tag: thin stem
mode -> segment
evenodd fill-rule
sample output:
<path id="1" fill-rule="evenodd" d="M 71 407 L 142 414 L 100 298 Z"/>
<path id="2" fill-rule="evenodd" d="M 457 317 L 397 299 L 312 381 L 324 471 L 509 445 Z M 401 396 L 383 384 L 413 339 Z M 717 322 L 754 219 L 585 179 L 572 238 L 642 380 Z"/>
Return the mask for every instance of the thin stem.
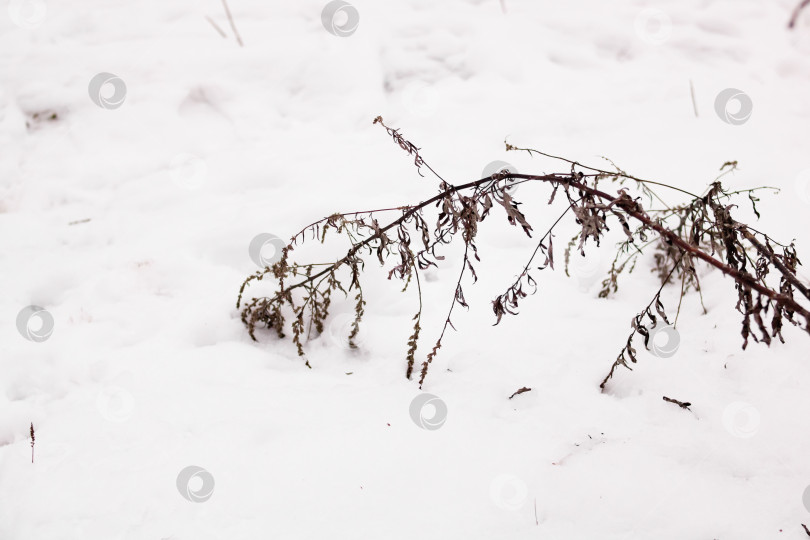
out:
<path id="1" fill-rule="evenodd" d="M 569 204 L 565 210 L 554 222 L 539 240 L 531 256 L 516 281 L 509 287 L 512 288 L 518 285 L 523 276 L 527 274 L 529 267 L 540 249 L 543 241 L 550 235 L 552 231 L 559 223 L 563 218 L 571 209 L 571 208 L 581 200 L 581 198 Z"/>
<path id="2" fill-rule="evenodd" d="M 799 16 L 801 12 L 806 6 L 810 5 L 810 0 L 803 0 L 794 10 L 792 14 L 791 18 L 788 24 L 788 29 L 793 29 L 795 26 Z"/>
<path id="3" fill-rule="evenodd" d="M 641 179 L 637 177 L 630 175 L 620 171 L 609 171 L 585 165 L 576 161 L 569 160 L 569 159 L 549 154 L 534 149 L 524 148 L 519 148 L 512 146 L 507 143 L 507 149 L 511 149 L 521 151 L 525 151 L 529 153 L 536 153 L 554 159 L 566 162 L 574 166 L 576 166 L 600 173 L 612 176 L 620 176 L 625 178 L 634 180 L 640 183 L 647 184 L 656 185 L 684 193 L 694 198 L 698 198 L 698 196 L 692 193 L 670 185 L 653 181 Z"/>
<path id="4" fill-rule="evenodd" d="M 220 28 L 212 18 L 208 16 L 205 16 L 205 18 L 214 28 L 221 36 L 223 38 L 227 38 L 227 36 L 224 31 Z"/>
<path id="5" fill-rule="evenodd" d="M 682 273 L 682 279 L 680 296 L 675 318 L 673 323 L 673 327 L 677 327 L 677 324 L 679 317 L 684 296 L 686 276 L 686 272 L 684 270 Z"/>
<path id="6" fill-rule="evenodd" d="M 222 0 L 223 5 L 228 19 L 237 41 L 240 47 L 244 47 L 244 44 L 239 33 L 237 29 L 233 18 L 230 11 L 226 0 Z"/>

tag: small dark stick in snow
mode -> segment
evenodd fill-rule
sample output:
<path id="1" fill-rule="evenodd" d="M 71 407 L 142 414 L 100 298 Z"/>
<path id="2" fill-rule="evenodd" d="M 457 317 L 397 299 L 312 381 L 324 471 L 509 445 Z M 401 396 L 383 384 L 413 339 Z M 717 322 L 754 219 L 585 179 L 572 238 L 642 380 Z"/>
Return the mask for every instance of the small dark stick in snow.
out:
<path id="1" fill-rule="evenodd" d="M 808 530 L 808 528 L 805 524 L 801 524 L 804 530 L 809 537 L 810 535 L 810 530 Z"/>
<path id="2" fill-rule="evenodd" d="M 35 433 L 33 423 L 31 423 L 30 426 L 30 433 L 32 453 L 32 463 L 34 463 L 34 451 L 35 437 Z"/>
<path id="3" fill-rule="evenodd" d="M 521 394 L 525 392 L 531 391 L 531 388 L 526 387 L 522 387 L 511 395 L 509 398 L 510 400 L 517 395 Z"/>
<path id="4" fill-rule="evenodd" d="M 663 400 L 677 405 L 684 409 L 688 410 L 692 410 L 688 408 L 692 405 L 691 404 L 690 402 L 681 402 L 681 401 L 663 396 Z"/>

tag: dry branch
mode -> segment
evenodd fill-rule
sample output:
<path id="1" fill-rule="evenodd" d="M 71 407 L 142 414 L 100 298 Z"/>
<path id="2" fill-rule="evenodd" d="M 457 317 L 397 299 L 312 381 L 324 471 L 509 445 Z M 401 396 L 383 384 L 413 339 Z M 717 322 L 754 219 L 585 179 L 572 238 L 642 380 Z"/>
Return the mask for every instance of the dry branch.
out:
<path id="1" fill-rule="evenodd" d="M 279 337 L 284 337 L 286 313 L 292 312 L 293 340 L 300 356 L 304 356 L 303 341 L 313 329 L 321 334 L 331 303 L 331 293 L 339 289 L 346 297 L 355 288 L 355 315 L 349 340 L 351 345 L 358 333 L 365 306 L 360 280 L 366 254 L 375 257 L 382 266 L 392 256 L 397 261 L 387 275 L 405 281 L 404 292 L 415 277 L 419 302 L 413 332 L 408 339 L 406 377 L 411 378 L 421 329 L 422 297 L 419 271 L 438 265 L 445 258 L 436 251 L 459 235 L 466 246 L 449 309 L 438 337 L 421 366 L 419 384 L 423 384 L 448 328 L 454 328 L 451 319 L 456 304 L 468 309 L 462 283 L 468 271 L 473 283 L 479 279 L 474 266 L 480 259 L 475 241 L 479 226 L 496 207 L 502 209 L 508 222 L 531 238 L 534 230 L 508 188 L 522 182 L 542 182 L 553 189 L 548 204 L 552 204 L 558 192 L 568 200 L 565 210 L 539 240 L 517 279 L 492 302 L 497 325 L 505 314 L 517 314 L 519 302 L 537 289 L 537 282 L 533 275 L 536 257 L 546 258 L 537 269 L 554 268 L 553 231 L 570 212 L 578 230 L 565 251 L 566 268 L 572 248 L 583 254 L 589 240 L 598 245 L 614 220 L 626 233 L 599 297 L 606 297 L 618 287 L 618 277 L 632 260 L 629 273 L 649 246 L 655 247 L 655 268 L 662 284 L 646 307 L 631 319 L 633 331 L 600 387 L 604 388 L 619 366 L 629 367 L 625 354 L 636 363 L 633 337 L 641 334 L 646 346 L 659 317 L 669 324 L 660 293 L 669 284 L 678 283 L 681 301 L 689 289 L 702 292 L 695 265 L 700 260 L 734 280 L 738 298 L 736 308 L 742 315 L 743 349 L 750 338 L 770 345 L 772 336 L 781 339 L 784 319 L 799 327 L 798 315 L 804 319 L 804 329 L 810 334 L 810 310 L 794 298 L 794 290 L 810 301 L 810 289 L 797 278 L 796 269 L 800 263 L 793 244 L 785 245 L 732 217 L 729 199 L 745 192 L 757 212 L 753 190 L 726 192 L 718 178 L 701 196 L 673 186 L 631 176 L 612 163 L 614 170 L 600 169 L 538 151 L 507 146 L 507 150 L 538 154 L 568 163 L 570 171 L 539 175 L 519 174 L 505 171 L 457 186 L 448 183 L 426 163 L 417 147 L 377 117 L 373 123 L 380 124 L 399 147 L 412 157 L 419 173 L 424 166 L 439 180 L 439 192 L 421 203 L 375 210 L 333 214 L 306 226 L 292 237 L 277 263 L 248 277 L 240 288 L 237 306 L 253 340 L 258 324 L 275 330 Z M 308 237 L 323 243 L 329 230 L 348 236 L 352 245 L 343 257 L 326 263 L 291 264 L 289 254 Z M 279 281 L 274 296 L 254 298 L 242 307 L 246 286 L 269 275 Z M 688 202 L 671 207 L 654 190 L 661 186 L 691 197 Z M 664 209 L 648 210 L 640 202 L 643 197 L 660 202 Z M 429 225 L 424 213 L 432 205 L 439 211 L 434 225 Z M 614 195 L 599 187 L 600 181 L 619 185 Z M 736 162 L 728 162 L 721 169 L 721 177 L 736 168 Z M 780 278 L 778 289 L 767 282 L 771 271 Z M 399 215 L 381 223 L 376 216 L 393 212 Z M 630 252 L 628 259 L 618 265 L 619 254 Z M 765 315 L 771 315 L 770 329 L 765 327 Z M 309 320 L 308 331 L 304 332 L 306 316 Z M 635 197 L 628 182 L 638 191 Z"/>

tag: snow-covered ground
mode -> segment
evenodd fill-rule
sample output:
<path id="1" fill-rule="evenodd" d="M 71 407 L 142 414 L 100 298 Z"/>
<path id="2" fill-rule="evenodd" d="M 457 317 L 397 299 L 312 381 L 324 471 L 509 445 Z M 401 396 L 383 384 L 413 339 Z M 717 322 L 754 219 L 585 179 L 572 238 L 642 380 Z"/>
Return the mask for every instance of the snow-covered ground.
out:
<path id="1" fill-rule="evenodd" d="M 800 259 L 810 260 L 810 9 L 787 31 L 794 0 L 540 1 L 536 0 L 352 1 L 360 17 L 356 32 L 343 37 L 327 33 L 321 17 L 326 1 L 230 0 L 229 6 L 245 47 L 239 47 L 220 1 L 44 1 L 12 0 L 0 15 L 0 366 L 0 540 L 225 539 L 800 539 L 810 518 L 802 496 L 809 484 L 809 337 L 789 327 L 786 344 L 741 348 L 733 284 L 716 273 L 704 272 L 706 316 L 694 294 L 686 298 L 679 321 L 680 349 L 671 359 L 642 354 L 635 371 L 620 371 L 603 394 L 598 386 L 627 337 L 630 318 L 649 301 L 656 280 L 641 267 L 609 301 L 595 298 L 611 249 L 592 250 L 572 274 L 543 273 L 539 292 L 495 328 L 489 302 L 519 270 L 533 244 L 497 214 L 481 225 L 479 283 L 465 288 L 471 311 L 459 310 L 424 387 L 448 413 L 439 429 L 420 429 L 408 413 L 419 387 L 404 378 L 404 352 L 417 299 L 376 271 L 364 283 L 368 304 L 359 355 L 344 346 L 345 313 L 308 346 L 309 370 L 289 343 L 262 332 L 259 344 L 250 340 L 234 306 L 239 284 L 256 269 L 247 246 L 261 232 L 288 238 L 306 224 L 336 211 L 389 207 L 427 199 L 437 188 L 371 119 L 379 114 L 421 148 L 430 165 L 452 182 L 473 181 L 492 160 L 507 160 L 523 172 L 566 171 L 565 165 L 504 151 L 503 140 L 601 166 L 603 154 L 631 173 L 697 191 L 714 179 L 724 161 L 739 160 L 739 171 L 724 180 L 734 187 L 777 186 L 781 194 L 762 194 L 760 228 L 785 241 L 797 239 Z M 429 282 L 419 362 L 434 342 L 451 300 L 459 265 L 457 245 Z M 34 304 L 53 316 L 53 335 L 41 342 L 23 339 L 16 326 L 19 311 Z M 737 88 L 752 100 L 753 112 L 745 122 L 723 121 L 714 109 L 718 93 Z M 545 210 L 546 188 L 523 185 L 519 197 L 537 201 L 532 223 L 543 231 L 557 216 Z M 690 412 L 662 400 L 662 395 L 693 403 Z M 35 463 L 31 464 L 30 423 L 36 428 Z M 524 385 L 530 392 L 506 399 Z"/>

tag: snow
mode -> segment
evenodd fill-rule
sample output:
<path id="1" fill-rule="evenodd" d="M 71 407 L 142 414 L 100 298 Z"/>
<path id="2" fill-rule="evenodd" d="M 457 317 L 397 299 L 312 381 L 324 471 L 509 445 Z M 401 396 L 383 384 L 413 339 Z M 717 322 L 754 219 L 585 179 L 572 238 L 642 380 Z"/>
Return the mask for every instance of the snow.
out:
<path id="1" fill-rule="evenodd" d="M 366 318 L 355 354 L 345 344 L 348 302 L 324 334 L 307 345 L 308 370 L 290 343 L 260 332 L 260 343 L 251 342 L 234 306 L 240 283 L 257 268 L 247 251 L 252 239 L 263 232 L 287 239 L 306 224 L 333 212 L 397 206 L 431 197 L 437 181 L 417 174 L 411 161 L 372 120 L 378 114 L 422 149 L 425 160 L 451 182 L 476 180 L 491 161 L 507 161 L 521 172 L 566 171 L 565 164 L 504 151 L 503 140 L 596 165 L 606 156 L 633 174 L 700 192 L 727 160 L 739 160 L 739 170 L 723 180 L 733 187 L 777 186 L 780 194 L 761 194 L 759 228 L 786 242 L 796 238 L 800 258 L 809 258 L 810 9 L 791 32 L 785 27 L 796 2 L 785 0 L 575 1 L 480 0 L 352 2 L 360 18 L 356 32 L 343 38 L 326 32 L 320 17 L 326 2 L 228 1 L 245 47 L 238 46 L 220 2 L 12 1 L 0 15 L 0 271 L 0 539 L 297 539 L 301 538 L 800 539 L 810 516 L 802 498 L 810 482 L 806 413 L 810 404 L 807 335 L 788 327 L 785 345 L 741 347 L 733 284 L 715 272 L 703 271 L 706 316 L 694 294 L 687 296 L 679 319 L 680 347 L 671 359 L 642 354 L 634 371 L 620 370 L 603 394 L 598 386 L 629 334 L 629 322 L 657 287 L 646 261 L 609 301 L 596 298 L 612 245 L 590 250 L 567 279 L 560 270 L 542 272 L 539 291 L 496 328 L 489 303 L 516 275 L 534 245 L 496 213 L 481 226 L 479 283 L 464 285 L 470 311 L 459 310 L 423 389 L 447 406 L 447 420 L 437 429 L 419 429 L 408 410 L 421 391 L 404 377 L 404 355 L 417 299 L 368 261 Z M 460 260 L 457 245 L 425 284 L 427 303 L 417 361 L 425 359 L 449 307 Z M 23 339 L 17 329 L 17 313 L 31 305 L 43 307 L 54 319 L 53 334 L 42 343 Z M 737 126 L 715 113 L 715 97 L 729 87 L 750 96 L 753 114 Z M 189 466 L 202 467 L 215 482 L 209 499 L 194 503 L 178 492 L 177 477 Z M 520 185 L 535 230 L 545 230 L 556 218 L 542 186 Z M 120 78 L 126 89 L 123 103 L 100 107 L 88 93 L 89 82 L 101 72 Z M 295 253 L 318 260 L 337 251 L 313 246 Z M 557 258 L 573 231 L 570 221 L 556 238 Z M 688 411 L 662 400 L 662 395 L 693 403 Z M 34 465 L 28 432 L 36 426 Z M 266 283 L 248 289 L 248 296 L 269 290 Z M 678 304 L 671 290 L 664 299 L 668 309 Z M 191 490 L 211 488 L 195 477 Z"/>

